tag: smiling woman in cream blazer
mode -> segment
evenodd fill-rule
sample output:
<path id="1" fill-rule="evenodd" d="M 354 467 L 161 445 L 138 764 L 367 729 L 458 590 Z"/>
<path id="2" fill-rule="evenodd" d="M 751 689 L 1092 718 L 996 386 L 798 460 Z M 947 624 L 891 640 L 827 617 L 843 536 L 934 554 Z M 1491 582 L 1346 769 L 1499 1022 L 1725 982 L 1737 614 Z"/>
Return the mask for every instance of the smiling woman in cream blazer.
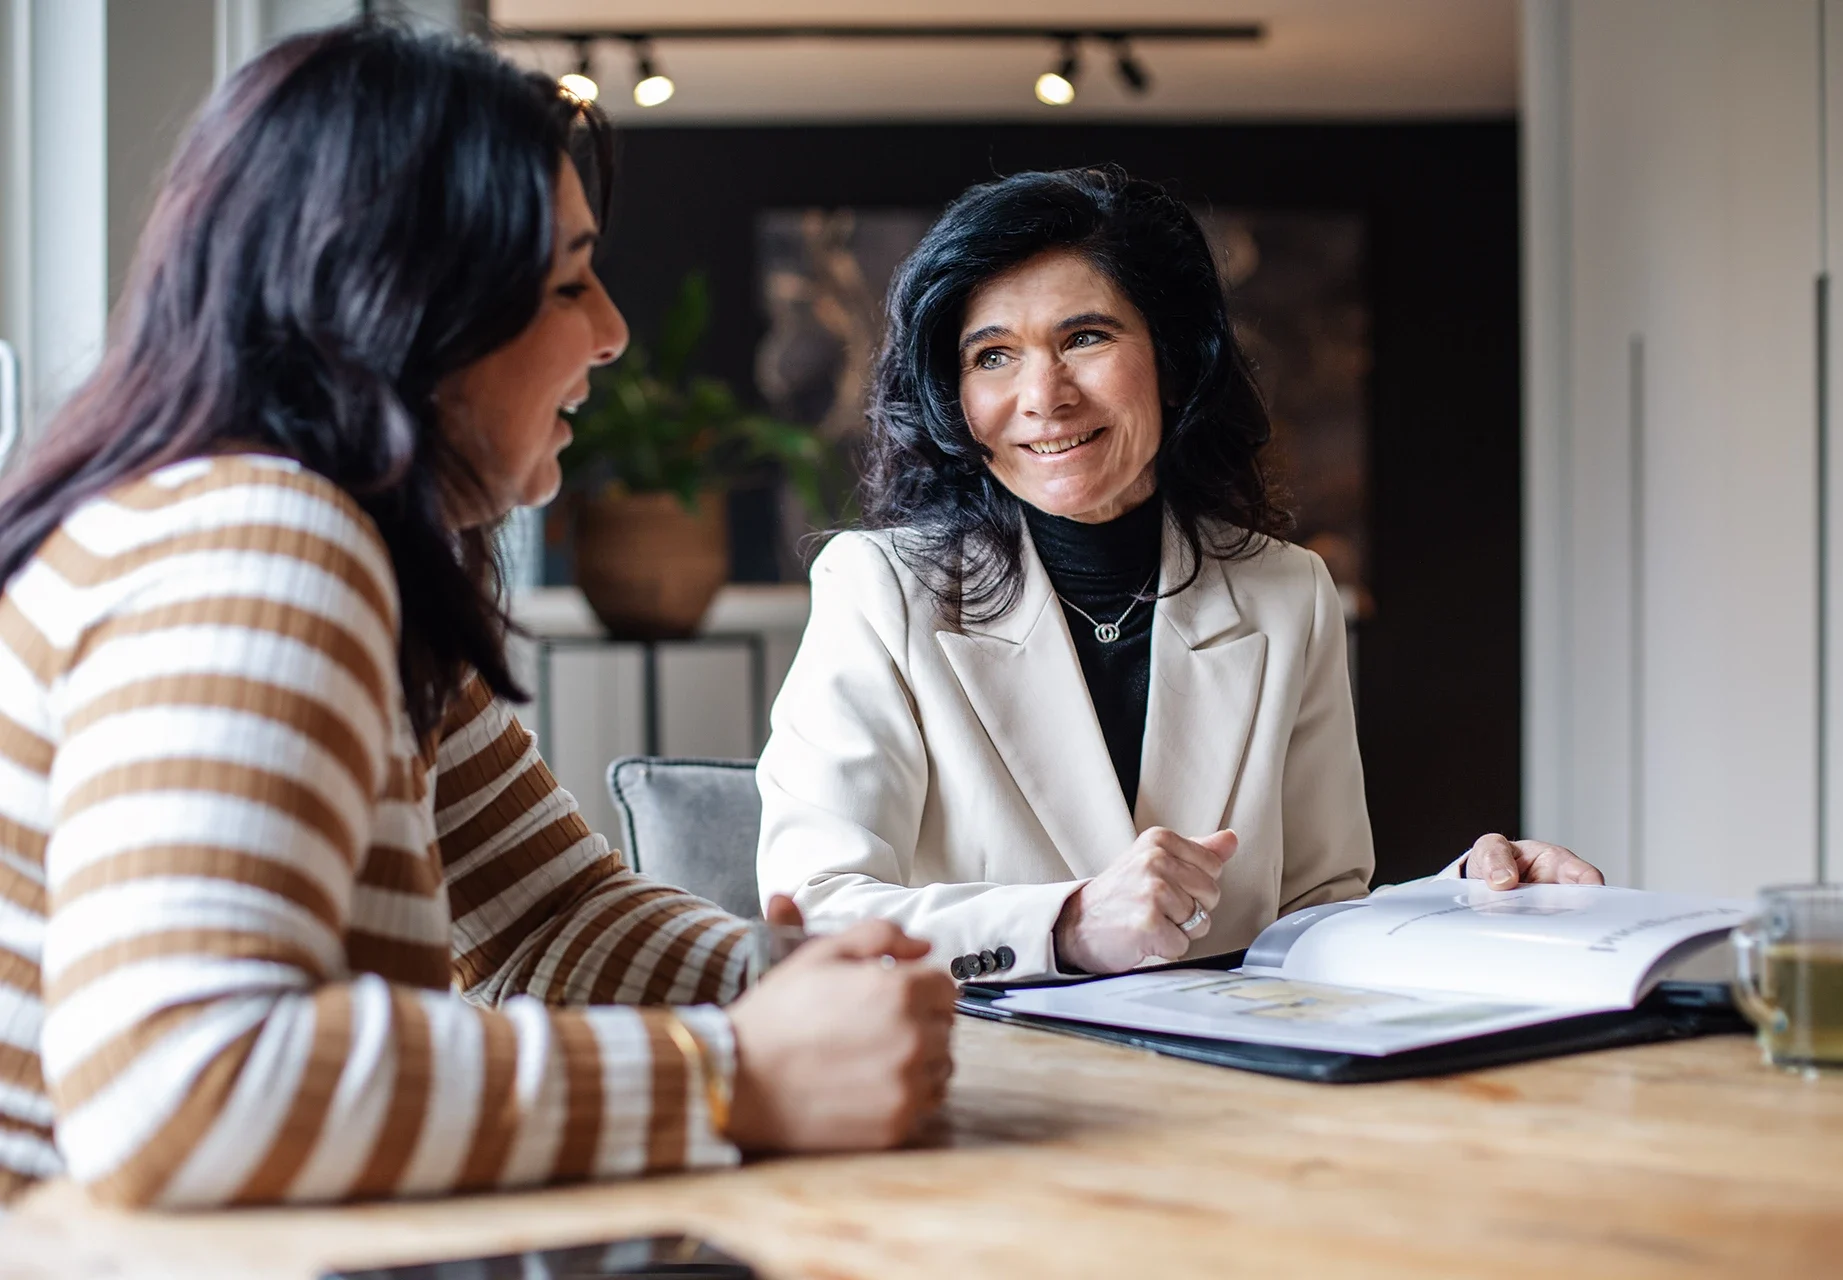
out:
<path id="1" fill-rule="evenodd" d="M 957 977 L 1105 971 L 1240 948 L 1282 913 L 1366 893 L 1373 862 L 1338 596 L 1321 560 L 1286 541 L 1258 463 L 1268 421 L 1232 331 L 1208 246 L 1192 215 L 1161 189 L 1111 170 L 1021 175 L 971 191 L 946 212 L 897 275 L 872 405 L 867 531 L 837 536 L 814 564 L 809 628 L 779 700 L 757 776 L 764 806 L 758 873 L 763 894 L 791 893 L 813 927 L 881 915 L 930 940 Z M 1454 868 L 1501 888 L 1527 880 L 1599 881 L 1599 873 L 1565 849 L 1487 835 Z"/>
<path id="2" fill-rule="evenodd" d="M 834 539 L 815 565 L 808 637 L 775 709 L 774 735 L 757 771 L 764 802 L 762 887 L 793 893 L 811 924 L 879 915 L 931 940 L 949 959 L 993 953 L 1008 977 L 1056 970 L 1051 932 L 1077 881 L 1102 874 L 1149 827 L 1193 835 L 1233 828 L 1240 848 L 1221 871 L 1222 898 L 1191 954 L 1204 955 L 1240 947 L 1281 913 L 1365 893 L 1374 861 L 1350 696 L 1340 603 L 1322 562 L 1309 551 L 1277 542 L 1231 567 L 1208 561 L 1190 587 L 1155 604 L 1142 782 L 1129 812 L 1100 731 L 1067 626 L 1046 572 L 1027 542 L 1023 595 L 1016 607 L 994 623 L 957 632 L 939 626 L 931 595 L 892 547 L 893 534 L 851 534 Z M 1165 580 L 1182 575 L 1182 548 L 1167 536 Z"/>

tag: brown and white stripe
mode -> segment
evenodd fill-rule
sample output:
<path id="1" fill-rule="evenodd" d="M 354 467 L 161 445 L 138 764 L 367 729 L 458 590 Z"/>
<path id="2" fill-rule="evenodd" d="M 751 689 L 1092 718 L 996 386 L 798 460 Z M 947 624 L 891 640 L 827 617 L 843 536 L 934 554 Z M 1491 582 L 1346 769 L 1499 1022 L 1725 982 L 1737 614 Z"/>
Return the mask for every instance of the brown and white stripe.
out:
<path id="1" fill-rule="evenodd" d="M 175 465 L 77 510 L 0 595 L 0 1201 L 40 1178 L 69 1173 L 111 1201 L 172 1206 L 415 1194 L 733 1162 L 735 1150 L 711 1128 L 702 1087 L 662 1020 L 680 1016 L 728 1073 L 735 1057 L 722 1003 L 742 986 L 744 925 L 707 902 L 632 874 L 585 825 L 512 714 L 475 679 L 451 711 L 430 759 L 420 753 L 404 712 L 396 659 L 396 588 L 387 553 L 365 515 L 335 486 L 285 460 L 244 455 Z"/>

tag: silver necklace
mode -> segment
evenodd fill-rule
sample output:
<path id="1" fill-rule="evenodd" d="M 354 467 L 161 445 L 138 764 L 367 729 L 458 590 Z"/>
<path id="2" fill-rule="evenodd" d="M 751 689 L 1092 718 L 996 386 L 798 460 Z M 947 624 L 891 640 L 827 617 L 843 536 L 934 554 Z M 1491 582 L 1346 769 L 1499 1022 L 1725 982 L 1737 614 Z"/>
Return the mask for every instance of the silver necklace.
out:
<path id="1" fill-rule="evenodd" d="M 1124 612 L 1114 622 L 1100 622 L 1080 607 L 1058 593 L 1058 599 L 1079 614 L 1093 626 L 1096 640 L 1103 644 L 1119 641 L 1121 634 L 1121 625 L 1143 601 L 1143 597 L 1156 575 L 1156 570 L 1142 587 Z"/>

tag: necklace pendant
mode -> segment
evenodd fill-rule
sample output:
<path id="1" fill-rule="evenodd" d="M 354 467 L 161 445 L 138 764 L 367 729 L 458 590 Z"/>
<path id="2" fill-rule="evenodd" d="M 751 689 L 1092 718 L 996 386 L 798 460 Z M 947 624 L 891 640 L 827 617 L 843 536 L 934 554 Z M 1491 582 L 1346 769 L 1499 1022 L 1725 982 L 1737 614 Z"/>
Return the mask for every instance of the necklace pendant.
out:
<path id="1" fill-rule="evenodd" d="M 1121 633 L 1119 625 L 1113 622 L 1096 624 L 1094 631 L 1096 640 L 1102 643 L 1112 643 L 1119 640 Z"/>

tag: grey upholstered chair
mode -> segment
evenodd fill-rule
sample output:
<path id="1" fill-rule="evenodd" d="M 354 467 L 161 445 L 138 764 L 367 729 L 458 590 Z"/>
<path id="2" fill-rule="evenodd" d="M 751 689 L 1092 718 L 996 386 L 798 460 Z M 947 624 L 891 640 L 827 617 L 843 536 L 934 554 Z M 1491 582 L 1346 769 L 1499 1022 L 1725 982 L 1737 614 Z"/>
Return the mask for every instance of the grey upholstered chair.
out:
<path id="1" fill-rule="evenodd" d="M 761 912 L 756 879 L 756 851 L 762 811 L 751 761 L 632 756 L 617 759 L 609 766 L 607 782 L 619 826 L 616 834 L 629 866 L 641 873 L 709 899 L 736 915 L 757 919 Z"/>

